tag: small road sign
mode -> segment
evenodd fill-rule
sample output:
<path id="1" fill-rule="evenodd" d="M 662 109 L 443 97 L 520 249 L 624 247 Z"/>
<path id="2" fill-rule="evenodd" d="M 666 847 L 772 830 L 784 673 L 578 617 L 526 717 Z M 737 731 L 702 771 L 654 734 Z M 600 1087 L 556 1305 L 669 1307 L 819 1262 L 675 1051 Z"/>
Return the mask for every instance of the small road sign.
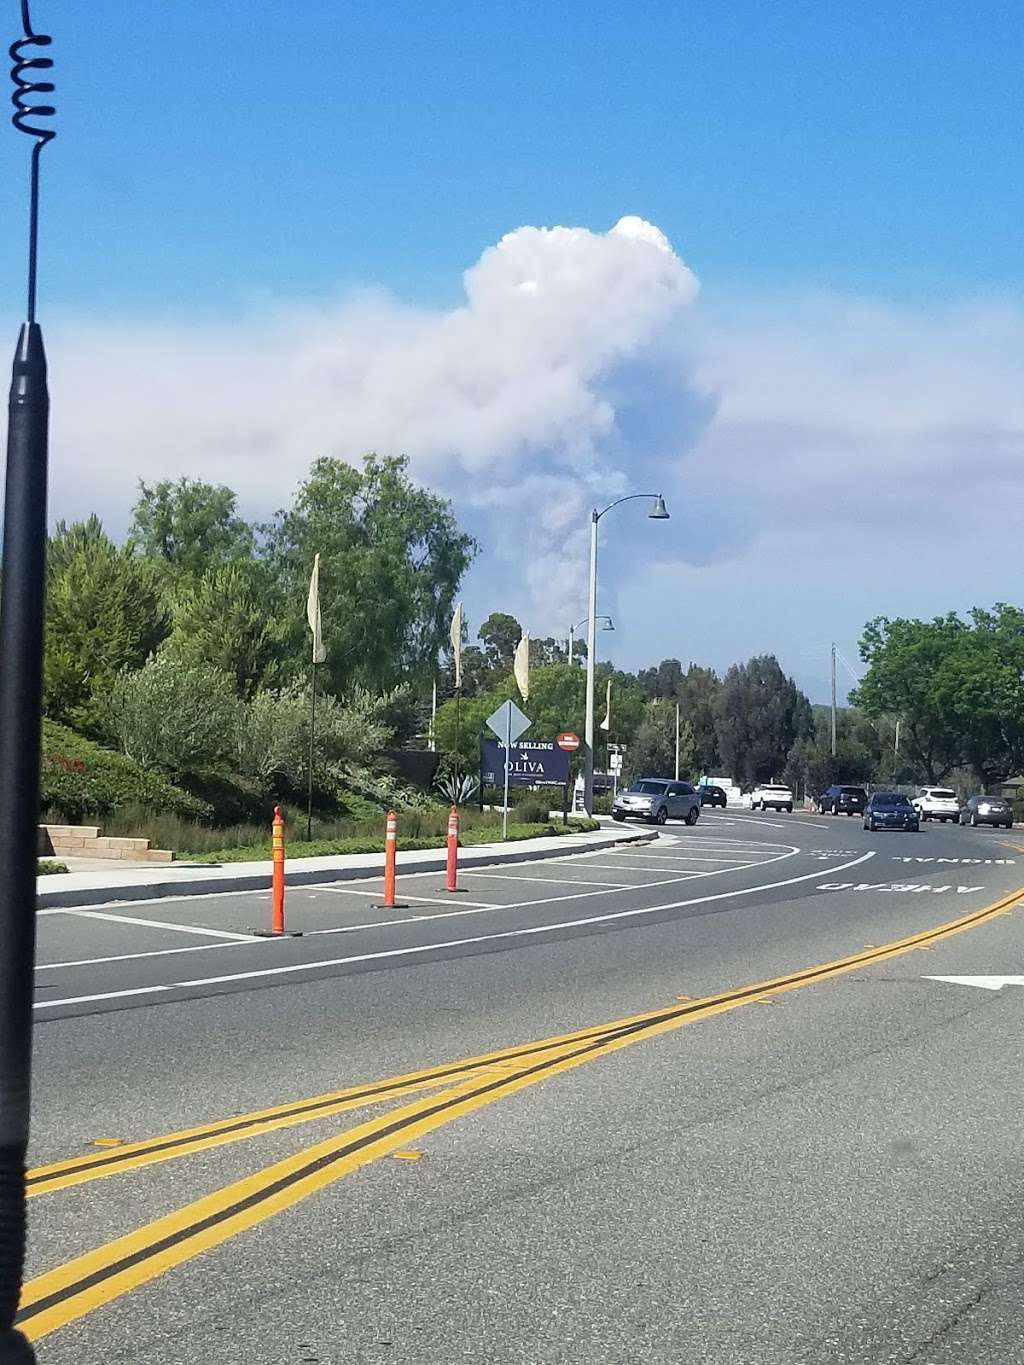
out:
<path id="1" fill-rule="evenodd" d="M 579 748 L 581 742 L 579 736 L 572 732 L 563 732 L 556 736 L 556 743 L 559 748 L 567 752 L 574 752 Z"/>
<path id="2" fill-rule="evenodd" d="M 502 744 L 515 742 L 533 722 L 509 699 L 487 718 L 486 723 Z"/>

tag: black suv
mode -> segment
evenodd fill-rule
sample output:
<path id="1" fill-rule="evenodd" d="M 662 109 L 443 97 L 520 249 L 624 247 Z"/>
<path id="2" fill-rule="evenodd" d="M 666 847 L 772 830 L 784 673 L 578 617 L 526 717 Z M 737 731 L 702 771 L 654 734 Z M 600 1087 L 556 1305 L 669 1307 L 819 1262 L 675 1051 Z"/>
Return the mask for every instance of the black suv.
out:
<path id="1" fill-rule="evenodd" d="M 721 787 L 710 784 L 701 784 L 696 790 L 700 797 L 702 806 L 707 805 L 714 807 L 718 806 L 727 807 L 727 797 L 725 792 Z"/>
<path id="2" fill-rule="evenodd" d="M 822 813 L 843 814 L 849 816 L 863 814 L 868 803 L 867 792 L 860 787 L 840 785 L 832 786 L 818 798 L 819 809 Z"/>

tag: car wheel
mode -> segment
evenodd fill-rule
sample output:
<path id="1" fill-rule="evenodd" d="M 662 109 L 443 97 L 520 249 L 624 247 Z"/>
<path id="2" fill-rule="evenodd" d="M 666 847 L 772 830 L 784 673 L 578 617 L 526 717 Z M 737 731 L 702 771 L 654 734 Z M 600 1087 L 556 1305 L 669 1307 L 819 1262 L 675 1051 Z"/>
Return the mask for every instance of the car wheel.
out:
<path id="1" fill-rule="evenodd" d="M 1005 828 L 1008 830 L 1012 830 L 1013 826 L 1013 822 L 1012 821 L 1005 823 Z"/>
<path id="2" fill-rule="evenodd" d="M 655 820 L 658 825 L 665 825 L 668 818 L 667 808 L 661 807 L 655 816 Z"/>
<path id="3" fill-rule="evenodd" d="M 786 809 L 788 813 L 792 813 L 793 811 L 793 805 L 792 804 L 788 805 L 787 805 Z"/>
<path id="4" fill-rule="evenodd" d="M 853 816 L 853 812 L 851 811 L 846 811 L 847 817 Z"/>
<path id="5" fill-rule="evenodd" d="M 618 812 L 613 812 L 613 819 L 618 822 L 624 822 L 625 818 L 626 818 L 624 813 Z"/>
<path id="6" fill-rule="evenodd" d="M 686 823 L 688 826 L 692 826 L 696 824 L 701 813 L 697 807 L 692 807 L 687 814 L 686 819 Z"/>

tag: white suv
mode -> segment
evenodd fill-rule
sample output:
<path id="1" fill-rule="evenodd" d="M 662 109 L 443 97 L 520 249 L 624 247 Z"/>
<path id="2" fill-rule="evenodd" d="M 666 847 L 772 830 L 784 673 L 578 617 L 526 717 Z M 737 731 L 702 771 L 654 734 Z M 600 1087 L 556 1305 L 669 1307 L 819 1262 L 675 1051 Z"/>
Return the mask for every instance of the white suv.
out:
<path id="1" fill-rule="evenodd" d="M 931 786 L 921 787 L 911 802 L 917 809 L 922 822 L 932 819 L 943 821 L 958 821 L 960 812 L 960 804 L 954 791 L 948 788 Z"/>
<path id="2" fill-rule="evenodd" d="M 785 786 L 776 784 L 766 784 L 755 787 L 751 795 L 751 808 L 764 811 L 769 809 L 793 811 L 794 799 L 792 790 Z"/>

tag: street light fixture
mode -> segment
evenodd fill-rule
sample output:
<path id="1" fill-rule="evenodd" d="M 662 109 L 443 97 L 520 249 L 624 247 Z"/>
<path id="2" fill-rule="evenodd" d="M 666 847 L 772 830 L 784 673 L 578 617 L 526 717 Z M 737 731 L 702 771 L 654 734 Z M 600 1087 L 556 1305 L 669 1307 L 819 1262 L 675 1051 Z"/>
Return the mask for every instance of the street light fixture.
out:
<path id="1" fill-rule="evenodd" d="M 584 618 L 574 625 L 570 625 L 568 635 L 568 665 L 573 664 L 574 643 L 576 634 L 589 618 Z M 607 615 L 599 615 L 597 619 L 603 622 L 602 631 L 614 631 L 615 627 L 611 617 Z"/>
<path id="2" fill-rule="evenodd" d="M 649 519 L 668 520 L 670 516 L 661 493 L 636 493 L 619 498 L 601 510 L 593 509 L 591 516 L 591 528 L 588 631 L 587 644 L 588 651 L 587 662 L 585 734 L 584 803 L 588 815 L 593 813 L 594 743 L 594 691 L 595 681 L 598 523 L 603 516 L 623 502 L 639 499 L 651 499 L 651 507 L 648 513 Z"/>

